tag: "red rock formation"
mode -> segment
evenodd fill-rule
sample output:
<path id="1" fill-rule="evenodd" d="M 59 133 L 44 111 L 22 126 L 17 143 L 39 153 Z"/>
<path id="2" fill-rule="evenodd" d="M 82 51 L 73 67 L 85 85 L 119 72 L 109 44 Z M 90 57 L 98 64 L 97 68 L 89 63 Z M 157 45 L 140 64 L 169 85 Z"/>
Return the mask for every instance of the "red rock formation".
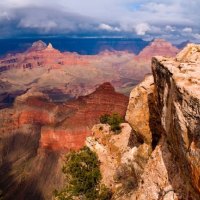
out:
<path id="1" fill-rule="evenodd" d="M 53 116 L 50 116 L 48 112 L 44 111 L 39 111 L 32 109 L 28 110 L 26 110 L 21 112 L 19 116 L 19 126 L 21 126 L 25 124 L 38 124 L 43 125 L 48 124 L 52 124 L 54 120 Z"/>
<path id="2" fill-rule="evenodd" d="M 124 116 L 128 102 L 128 97 L 115 92 L 114 88 L 107 82 L 99 87 L 96 91 L 89 95 L 84 97 L 80 97 L 76 100 L 72 100 L 65 103 L 54 103 L 49 100 L 48 97 L 40 92 L 34 93 L 30 91 L 18 97 L 14 103 L 13 107 L 0 110 L 0 152 L 3 162 L 0 166 L 0 188 L 6 191 L 6 199 L 21 199 L 38 200 L 51 199 L 52 195 L 52 191 L 62 185 L 63 176 L 61 171 L 63 154 L 71 149 L 76 150 L 84 146 L 86 137 L 91 135 L 90 127 L 99 121 L 99 117 L 103 114 L 117 112 Z"/>
<path id="3" fill-rule="evenodd" d="M 32 47 L 25 52 L 23 53 L 19 53 L 15 55 L 9 55 L 5 58 L 0 61 L 0 67 L 2 72 L 3 68 L 5 70 L 16 68 L 25 68 L 23 69 L 29 68 L 29 69 L 37 67 L 46 67 L 51 69 L 52 68 L 58 68 L 61 66 L 66 65 L 64 66 L 73 65 L 83 65 L 88 64 L 88 61 L 83 57 L 75 53 L 69 53 L 65 54 L 53 48 L 53 47 L 50 43 L 47 47 L 46 44 L 41 41 L 33 43 Z"/>
<path id="4" fill-rule="evenodd" d="M 68 150 L 72 149 L 73 150 L 77 150 L 83 147 L 85 143 L 85 139 L 90 135 L 90 130 L 88 129 L 89 130 L 83 128 L 81 129 L 77 129 L 59 130 L 44 127 L 41 132 L 41 136 L 40 145 L 42 149 L 48 149 L 53 151 Z"/>
<path id="5" fill-rule="evenodd" d="M 150 61 L 153 56 L 167 56 L 172 57 L 176 55 L 179 51 L 179 49 L 178 49 L 170 43 L 166 41 L 163 39 L 155 39 L 150 45 L 146 47 L 141 51 L 137 57 L 137 60 L 140 61 L 144 61 L 148 60 Z"/>
<path id="6" fill-rule="evenodd" d="M 71 98 L 88 95 L 95 90 L 96 86 L 105 82 L 111 82 L 117 90 L 124 94 L 129 95 L 131 89 L 143 79 L 146 74 L 151 73 L 150 64 L 152 56 L 157 55 L 167 56 L 168 55 L 174 55 L 178 50 L 169 43 L 162 40 L 156 40 L 148 47 L 146 47 L 137 57 L 132 53 L 124 51 L 104 51 L 96 55 L 80 55 L 76 53 L 64 52 L 63 53 L 53 48 L 51 44 L 47 45 L 40 41 L 33 44 L 33 46 L 28 51 L 14 55 L 10 55 L 0 60 L 0 106 L 3 107 L 12 103 L 12 97 L 16 97 L 18 93 L 22 93 L 31 88 L 48 93 L 51 93 L 52 100 L 65 101 Z M 53 94 L 55 90 L 57 94 Z"/>
<path id="7" fill-rule="evenodd" d="M 53 126 L 43 127 L 41 134 L 40 147 L 45 148 L 56 150 L 60 150 L 77 149 L 83 146 L 85 141 L 85 138 L 91 134 L 91 130 L 90 129 L 94 124 L 99 122 L 100 116 L 107 113 L 110 114 L 114 113 L 118 113 L 124 117 L 126 110 L 128 102 L 128 98 L 122 94 L 116 93 L 114 89 L 110 83 L 104 83 L 93 93 L 87 96 L 83 97 L 79 97 L 76 101 L 72 101 L 58 108 L 58 110 L 55 116 L 65 115 L 64 120 L 61 116 L 61 121 L 59 121 Z"/>
<path id="8" fill-rule="evenodd" d="M 89 95 L 84 97 L 80 97 L 76 100 L 70 101 L 64 104 L 58 104 L 49 102 L 47 98 L 39 96 L 31 96 L 31 94 L 26 94 L 19 97 L 16 100 L 14 108 L 15 118 L 15 123 L 19 129 L 25 125 L 38 125 L 42 126 L 40 144 L 41 148 L 45 149 L 45 148 L 59 151 L 62 150 L 76 149 L 81 148 L 84 144 L 85 138 L 91 134 L 90 128 L 96 123 L 98 123 L 101 115 L 106 114 L 118 113 L 124 117 L 126 110 L 128 102 L 128 97 L 118 93 L 116 93 L 114 89 L 110 83 L 104 83 L 96 89 L 96 91 Z M 7 119 L 2 126 L 3 127 L 8 126 Z"/>

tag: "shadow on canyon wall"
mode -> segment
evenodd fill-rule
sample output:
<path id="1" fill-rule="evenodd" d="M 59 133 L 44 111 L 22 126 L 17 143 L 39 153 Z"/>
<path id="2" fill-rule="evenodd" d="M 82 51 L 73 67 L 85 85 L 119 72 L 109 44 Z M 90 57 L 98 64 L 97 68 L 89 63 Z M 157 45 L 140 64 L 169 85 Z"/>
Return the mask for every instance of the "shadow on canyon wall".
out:
<path id="1" fill-rule="evenodd" d="M 2 137 L 0 142 L 1 144 L 1 156 L 2 158 L 0 168 L 0 187 L 3 192 L 4 199 L 7 200 L 14 200 L 12 199 L 21 200 L 27 199 L 30 200 L 39 200 L 50 199 L 53 191 L 57 186 L 61 184 L 57 179 L 62 175 L 61 170 L 61 166 L 58 167 L 58 161 L 59 157 L 58 153 L 39 149 L 40 127 L 34 127 L 31 135 L 30 133 L 18 132 L 2 139 Z"/>

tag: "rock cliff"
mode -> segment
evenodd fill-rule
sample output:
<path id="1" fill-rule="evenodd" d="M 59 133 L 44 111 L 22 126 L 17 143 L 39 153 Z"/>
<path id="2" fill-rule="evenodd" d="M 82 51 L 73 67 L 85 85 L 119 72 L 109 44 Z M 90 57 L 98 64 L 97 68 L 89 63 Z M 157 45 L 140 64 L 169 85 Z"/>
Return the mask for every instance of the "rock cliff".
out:
<path id="1" fill-rule="evenodd" d="M 200 84 L 200 45 L 190 44 L 175 57 L 171 58 L 157 56 L 152 59 L 152 66 L 153 76 L 146 77 L 144 81 L 132 90 L 126 115 L 126 119 L 132 129 L 126 131 L 127 136 L 125 137 L 122 128 L 122 133 L 117 136 L 118 140 L 122 141 L 121 148 L 117 148 L 118 155 L 125 156 L 124 149 L 128 152 L 129 158 L 129 164 L 125 163 L 126 167 L 126 173 L 130 175 L 127 178 L 120 170 L 123 162 L 119 162 L 108 147 L 110 143 L 115 144 L 116 141 L 107 143 L 101 138 L 111 134 L 107 128 L 100 129 L 93 127 L 94 134 L 93 139 L 88 138 L 87 145 L 96 152 L 100 157 L 102 171 L 105 176 L 112 176 L 111 183 L 104 182 L 114 190 L 114 195 L 113 199 L 128 200 L 162 200 L 196 200 L 200 199 L 200 144 L 199 131 Z M 131 183 L 128 191 L 123 182 L 117 182 L 114 178 L 116 174 L 125 176 L 127 182 Z M 113 166 L 109 171 L 104 162 L 109 163 L 109 156 L 113 159 Z M 129 174 L 127 170 L 130 166 L 135 176 Z M 129 141 L 123 141 L 124 137 Z M 115 136 L 110 136 L 109 139 Z M 102 159 L 103 156 L 107 157 Z"/>
<path id="2" fill-rule="evenodd" d="M 200 81 L 199 77 L 200 73 L 200 45 L 189 44 L 186 48 L 177 55 L 175 59 L 168 59 L 160 57 L 153 58 L 152 66 L 156 88 L 156 92 L 158 105 L 162 126 L 163 127 L 167 138 L 170 143 L 171 151 L 176 157 L 176 162 L 178 163 L 181 170 L 184 181 L 187 186 L 188 194 L 193 188 L 200 194 L 200 148 L 199 144 L 200 140 L 199 134 L 200 112 L 199 114 L 200 100 L 200 95 L 199 91 L 200 87 Z"/>

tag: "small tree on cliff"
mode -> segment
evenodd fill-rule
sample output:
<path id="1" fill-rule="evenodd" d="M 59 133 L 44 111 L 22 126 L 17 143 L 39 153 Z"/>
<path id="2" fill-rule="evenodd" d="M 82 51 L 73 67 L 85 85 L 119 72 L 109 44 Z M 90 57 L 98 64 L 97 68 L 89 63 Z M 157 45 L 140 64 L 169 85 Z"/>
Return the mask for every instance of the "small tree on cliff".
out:
<path id="1" fill-rule="evenodd" d="M 124 121 L 123 117 L 116 113 L 115 113 L 111 115 L 106 114 L 101 116 L 100 119 L 100 123 L 105 124 L 109 124 L 111 126 L 111 130 L 116 133 L 119 133 L 121 130 L 120 124 L 124 122 Z"/>
<path id="2" fill-rule="evenodd" d="M 76 152 L 70 152 L 66 157 L 65 163 L 63 167 L 63 173 L 65 174 L 66 180 L 66 185 L 63 190 L 59 192 L 55 190 L 55 195 L 56 199 L 61 200 L 72 200 L 76 197 L 80 199 L 91 200 L 109 200 L 112 196 L 110 191 L 104 186 L 100 185 L 101 176 L 98 159 L 95 153 L 91 151 L 88 147 L 83 147 L 80 151 Z"/>

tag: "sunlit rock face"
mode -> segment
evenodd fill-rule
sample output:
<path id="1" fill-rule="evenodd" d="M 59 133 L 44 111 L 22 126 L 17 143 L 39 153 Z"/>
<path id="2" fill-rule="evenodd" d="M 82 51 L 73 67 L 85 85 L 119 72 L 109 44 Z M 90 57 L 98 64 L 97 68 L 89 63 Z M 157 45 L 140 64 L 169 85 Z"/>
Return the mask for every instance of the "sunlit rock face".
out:
<path id="1" fill-rule="evenodd" d="M 189 44 L 184 50 L 179 53 L 175 59 L 168 59 L 161 57 L 157 57 L 153 59 L 152 66 L 156 88 L 157 99 L 163 128 L 170 143 L 172 151 L 176 157 L 177 161 L 179 164 L 185 179 L 186 184 L 193 186 L 200 193 L 200 166 L 199 168 L 200 162 L 200 148 L 199 144 L 200 140 L 199 134 L 200 112 L 199 114 L 200 100 L 200 45 Z"/>

